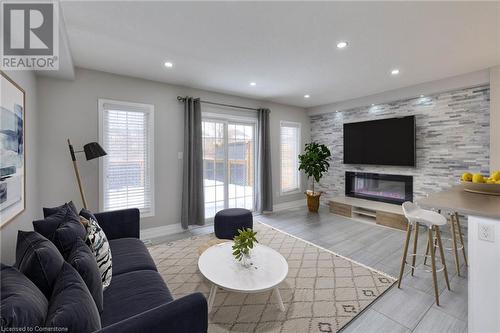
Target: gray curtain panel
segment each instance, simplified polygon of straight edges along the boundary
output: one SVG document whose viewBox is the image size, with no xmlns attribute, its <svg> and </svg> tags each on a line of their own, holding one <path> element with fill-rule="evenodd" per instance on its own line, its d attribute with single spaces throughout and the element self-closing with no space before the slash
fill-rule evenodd
<svg viewBox="0 0 500 333">
<path fill-rule="evenodd" d="M 202 121 L 200 100 L 190 97 L 186 97 L 184 103 L 184 141 L 183 164 L 183 179 L 182 202 L 181 224 L 184 229 L 187 229 L 189 225 L 202 225 L 205 223 L 204 206 L 203 169 L 202 142 Z"/>
<path fill-rule="evenodd" d="M 257 163 L 256 170 L 257 168 L 256 199 L 256 211 L 260 213 L 264 211 L 273 211 L 273 197 L 272 182 L 271 161 L 270 128 L 270 109 L 258 109 L 258 126 L 257 149 Z"/>
</svg>

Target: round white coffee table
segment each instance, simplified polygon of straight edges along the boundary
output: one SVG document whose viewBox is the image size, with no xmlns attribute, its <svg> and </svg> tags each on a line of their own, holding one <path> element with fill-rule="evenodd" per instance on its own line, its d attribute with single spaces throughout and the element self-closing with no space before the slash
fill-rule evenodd
<svg viewBox="0 0 500 333">
<path fill-rule="evenodd" d="M 212 284 L 208 300 L 208 311 L 210 312 L 214 302 L 216 293 L 218 287 L 228 291 L 244 293 L 258 293 L 272 290 L 273 289 L 281 311 L 285 310 L 278 286 L 286 277 L 288 273 L 288 264 L 283 256 L 275 250 L 263 245 L 256 244 L 251 251 L 250 261 L 251 265 L 245 267 L 232 256 L 232 249 L 233 241 L 212 246 L 203 252 L 199 258 L 198 265 L 200 271 Z"/>
</svg>

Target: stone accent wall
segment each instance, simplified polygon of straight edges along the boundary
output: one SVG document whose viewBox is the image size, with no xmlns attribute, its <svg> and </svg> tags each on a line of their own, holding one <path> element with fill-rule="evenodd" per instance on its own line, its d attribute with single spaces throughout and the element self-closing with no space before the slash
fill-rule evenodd
<svg viewBox="0 0 500 333">
<path fill-rule="evenodd" d="M 457 183 L 460 176 L 464 171 L 489 173 L 489 128 L 490 124 L 489 105 L 489 84 L 484 86 L 468 88 L 424 97 L 397 101 L 385 104 L 363 107 L 324 114 L 311 116 L 311 140 L 326 144 L 330 149 L 333 155 L 329 172 L 321 181 L 319 188 L 326 193 L 322 196 L 325 201 L 336 195 L 343 195 L 345 190 L 345 171 L 356 171 L 380 173 L 412 175 L 414 179 L 414 199 L 451 186 Z M 368 165 L 357 165 L 343 164 L 343 124 L 346 123 L 395 117 L 416 115 L 416 167 L 403 167 Z"/>
</svg>

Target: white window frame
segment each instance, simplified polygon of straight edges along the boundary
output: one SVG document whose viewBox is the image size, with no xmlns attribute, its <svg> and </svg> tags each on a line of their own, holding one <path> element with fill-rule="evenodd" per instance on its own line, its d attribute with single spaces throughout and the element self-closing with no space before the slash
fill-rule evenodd
<svg viewBox="0 0 500 333">
<path fill-rule="evenodd" d="M 283 166 L 282 153 L 281 131 L 283 127 L 294 127 L 298 128 L 297 147 L 299 147 L 298 152 L 300 155 L 301 151 L 301 144 L 302 140 L 301 136 L 302 134 L 301 127 L 301 123 L 297 122 L 281 120 L 280 122 L 279 143 L 279 148 L 280 170 L 280 196 L 284 196 L 288 195 L 297 194 L 302 192 L 302 187 L 301 172 L 297 169 L 296 169 L 298 182 L 297 186 L 299 186 L 295 189 L 285 191 L 283 190 L 282 177 Z"/>
<path fill-rule="evenodd" d="M 99 143 L 106 149 L 103 144 L 104 140 L 103 135 L 104 113 L 106 104 L 113 104 L 125 110 L 145 112 L 149 114 L 149 119 L 148 130 L 150 142 L 148 152 L 148 168 L 150 172 L 151 210 L 147 213 L 140 211 L 140 217 L 151 217 L 155 216 L 155 173 L 154 150 L 155 139 L 154 132 L 154 105 L 141 103 L 99 98 L 98 101 L 98 129 Z M 102 157 L 99 161 L 99 205 L 100 211 L 104 211 L 104 162 Z"/>
</svg>

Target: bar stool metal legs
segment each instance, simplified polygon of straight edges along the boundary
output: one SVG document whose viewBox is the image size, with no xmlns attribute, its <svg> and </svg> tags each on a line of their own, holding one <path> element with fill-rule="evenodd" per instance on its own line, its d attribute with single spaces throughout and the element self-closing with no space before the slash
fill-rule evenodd
<svg viewBox="0 0 500 333">
<path fill-rule="evenodd" d="M 438 245 L 440 252 L 441 261 L 443 266 L 444 274 L 447 287 L 448 290 L 450 290 L 450 285 L 449 281 L 447 268 L 445 260 L 444 249 L 442 243 L 441 235 L 440 232 L 439 227 L 435 226 L 435 232 Z"/>
<path fill-rule="evenodd" d="M 427 259 L 430 255 L 431 263 L 431 268 L 430 272 L 432 273 L 436 304 L 439 306 L 439 296 L 437 276 L 437 272 L 443 271 L 447 288 L 450 289 L 450 287 L 448 275 L 439 227 L 434 225 L 428 228 L 428 237 L 426 254 L 423 256 Z M 405 268 L 407 264 L 411 267 L 411 276 L 414 273 L 417 253 L 418 235 L 419 223 L 415 223 L 413 250 L 411 264 L 407 261 L 408 251 L 413 225 L 412 223 L 408 223 L 402 258 L 398 283 L 398 288 L 400 288 Z M 442 267 L 436 268 L 435 241 L 439 250 L 439 254 L 441 261 Z"/>
<path fill-rule="evenodd" d="M 465 265 L 468 266 L 468 262 L 466 252 L 464 241 L 458 214 L 457 212 L 450 213 L 450 228 L 452 239 L 451 237 L 452 248 L 446 248 L 446 250 L 450 250 L 453 252 L 455 264 L 456 271 L 458 276 L 460 276 L 460 269 L 459 250 L 461 250 L 464 258 Z M 439 245 L 437 246 L 437 239 L 434 239 L 434 243 L 435 247 L 440 247 Z M 426 253 L 428 256 L 429 252 L 429 246 L 427 246 Z M 424 264 L 427 264 L 427 256 L 424 260 Z M 461 241 L 459 246 L 458 241 Z"/>
<path fill-rule="evenodd" d="M 418 238 L 419 225 L 417 222 L 415 225 L 414 237 L 413 250 L 412 266 L 411 271 L 411 276 L 415 275 L 414 274 L 415 267 L 416 261 L 417 248 Z"/>
<path fill-rule="evenodd" d="M 468 266 L 468 262 L 466 254 L 465 246 L 463 238 L 463 236 L 460 223 L 459 221 L 459 217 L 457 212 L 454 213 L 456 225 L 459 237 L 462 247 L 462 251 L 464 259 L 465 265 Z"/>
</svg>

